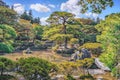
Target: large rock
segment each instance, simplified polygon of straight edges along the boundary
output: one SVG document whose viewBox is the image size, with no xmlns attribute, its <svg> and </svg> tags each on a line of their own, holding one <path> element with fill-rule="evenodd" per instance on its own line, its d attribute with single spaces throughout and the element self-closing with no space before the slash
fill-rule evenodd
<svg viewBox="0 0 120 80">
<path fill-rule="evenodd" d="M 73 54 L 71 56 L 71 60 L 78 60 L 86 58 L 91 58 L 91 53 L 86 49 L 82 48 L 81 51 L 77 51 Z"/>
</svg>

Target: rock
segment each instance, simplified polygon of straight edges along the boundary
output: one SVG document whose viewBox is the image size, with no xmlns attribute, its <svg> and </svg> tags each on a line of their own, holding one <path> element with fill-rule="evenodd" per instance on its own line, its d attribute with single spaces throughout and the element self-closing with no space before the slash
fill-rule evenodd
<svg viewBox="0 0 120 80">
<path fill-rule="evenodd" d="M 81 48 L 81 52 L 77 51 L 73 54 L 71 56 L 71 60 L 78 60 L 86 58 L 91 58 L 91 54 L 88 50 L 83 48 L 82 50 Z"/>
</svg>

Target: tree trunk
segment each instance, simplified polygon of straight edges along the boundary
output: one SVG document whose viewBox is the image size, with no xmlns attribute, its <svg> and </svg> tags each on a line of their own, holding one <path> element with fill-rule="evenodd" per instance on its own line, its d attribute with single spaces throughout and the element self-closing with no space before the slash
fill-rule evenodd
<svg viewBox="0 0 120 80">
<path fill-rule="evenodd" d="M 67 34 L 66 27 L 65 23 L 66 23 L 65 19 L 63 22 L 64 32 L 65 36 Z M 67 49 L 67 40 L 68 42 L 67 37 L 65 37 L 64 42 L 64 48 Z"/>
<path fill-rule="evenodd" d="M 1 77 L 3 74 L 3 68 L 1 68 Z"/>
</svg>

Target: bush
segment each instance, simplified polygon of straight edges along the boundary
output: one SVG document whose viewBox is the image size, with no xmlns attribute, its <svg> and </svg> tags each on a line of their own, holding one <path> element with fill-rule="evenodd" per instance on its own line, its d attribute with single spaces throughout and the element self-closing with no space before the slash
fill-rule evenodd
<svg viewBox="0 0 120 80">
<path fill-rule="evenodd" d="M 103 52 L 102 51 L 101 44 L 100 43 L 86 43 L 84 44 L 78 48 L 80 49 L 85 48 L 89 50 L 90 52 L 91 50 L 91 53 L 99 55 L 99 54 Z"/>
<path fill-rule="evenodd" d="M 72 75 L 69 74 L 63 78 L 65 78 L 65 80 L 77 80 L 75 79 L 74 79 Z"/>
<path fill-rule="evenodd" d="M 1 77 L 3 75 L 5 71 L 8 72 L 5 70 L 11 70 L 13 68 L 14 62 L 12 60 L 2 57 L 0 57 L 0 71 Z"/>
<path fill-rule="evenodd" d="M 116 67 L 115 66 L 112 70 L 112 74 L 115 78 L 116 75 L 116 77 L 120 77 L 120 69 Z"/>
<path fill-rule="evenodd" d="M 42 79 L 46 80 L 50 80 L 50 78 L 49 74 L 53 72 L 53 73 L 57 71 L 57 69 L 58 69 L 56 65 L 52 63 L 42 59 L 33 57 L 28 57 L 30 58 L 24 58 L 26 59 L 23 58 L 19 59 L 17 66 L 19 66 L 18 72 L 22 74 L 26 79 L 31 80 L 31 79 L 34 80 L 42 80 Z"/>
<path fill-rule="evenodd" d="M 0 80 L 15 80 L 17 79 L 13 76 L 9 75 L 2 75 L 4 76 L 0 76 Z"/>
<path fill-rule="evenodd" d="M 59 47 L 57 44 L 56 46 L 52 47 L 52 50 L 56 52 Z"/>
<path fill-rule="evenodd" d="M 4 52 L 9 53 L 13 52 L 14 49 L 12 45 L 8 43 L 0 43 L 0 51 Z"/>
<path fill-rule="evenodd" d="M 87 75 L 80 75 L 80 79 L 84 80 L 88 79 L 89 80 L 96 80 L 93 78 L 94 77 L 89 74 Z"/>
<path fill-rule="evenodd" d="M 70 44 L 77 44 L 79 40 L 75 38 L 73 38 L 70 40 Z"/>
</svg>

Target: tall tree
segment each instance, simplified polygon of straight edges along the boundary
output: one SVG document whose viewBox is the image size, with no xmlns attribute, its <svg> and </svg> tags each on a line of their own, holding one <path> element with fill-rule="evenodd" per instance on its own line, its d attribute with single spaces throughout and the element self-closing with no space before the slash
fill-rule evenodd
<svg viewBox="0 0 120 80">
<path fill-rule="evenodd" d="M 20 17 L 21 19 L 25 19 L 26 20 L 31 21 L 32 14 L 30 10 L 29 14 L 28 15 L 26 9 L 24 12 Z M 29 15 L 30 13 L 30 17 Z"/>
<path fill-rule="evenodd" d="M 38 17 L 39 18 L 34 18 L 32 22 L 33 23 L 34 23 L 40 24 L 40 18 Z"/>
<path fill-rule="evenodd" d="M 72 18 L 74 18 L 74 15 L 72 13 L 64 12 L 53 12 L 50 16 L 47 21 L 52 25 L 58 25 L 56 27 L 59 25 L 61 25 L 61 29 L 62 28 L 60 32 L 61 34 L 60 33 L 59 37 L 62 37 L 64 41 L 64 47 L 67 48 L 68 38 L 69 37 L 71 36 L 68 34 L 67 33 L 67 27 L 68 21 Z M 55 34 L 57 38 L 58 34 L 57 35 Z M 55 28 L 54 27 L 54 29 L 55 29 Z"/>
</svg>

